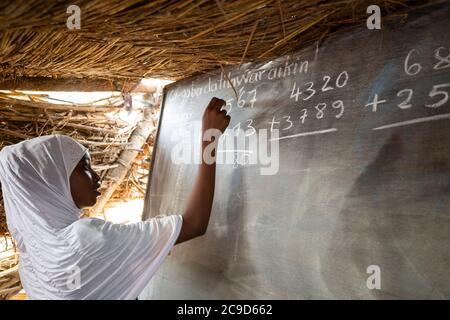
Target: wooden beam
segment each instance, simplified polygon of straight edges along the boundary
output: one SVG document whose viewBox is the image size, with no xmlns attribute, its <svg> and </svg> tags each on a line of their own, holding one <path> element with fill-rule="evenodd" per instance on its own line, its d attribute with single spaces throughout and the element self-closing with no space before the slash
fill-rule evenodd
<svg viewBox="0 0 450 320">
<path fill-rule="evenodd" d="M 102 211 L 106 204 L 110 199 L 115 191 L 122 182 L 130 169 L 132 164 L 135 160 L 137 155 L 144 145 L 150 135 L 156 128 L 153 123 L 153 117 L 151 109 L 145 108 L 143 119 L 139 122 L 136 128 L 131 135 L 129 139 L 129 147 L 124 148 L 116 162 L 117 166 L 108 171 L 108 175 L 106 179 L 111 181 L 107 188 L 98 199 L 96 205 L 90 210 L 89 215 L 91 216 L 95 216 Z"/>
<path fill-rule="evenodd" d="M 42 77 L 23 77 L 12 80 L 6 80 L 0 81 L 0 90 L 11 90 L 34 91 L 57 91 L 80 92 L 100 92 L 104 91 L 108 92 L 113 91 L 122 91 L 120 90 L 128 91 L 133 90 L 132 93 L 152 93 L 157 90 L 156 86 L 150 85 L 145 85 L 127 82 L 128 83 L 121 83 L 116 81 L 112 81 L 99 79 L 77 78 L 59 78 L 61 79 Z"/>
</svg>

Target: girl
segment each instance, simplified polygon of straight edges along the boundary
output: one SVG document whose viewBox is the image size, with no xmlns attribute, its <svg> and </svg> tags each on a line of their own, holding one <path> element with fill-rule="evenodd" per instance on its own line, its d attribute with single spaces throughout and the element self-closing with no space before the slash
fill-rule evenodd
<svg viewBox="0 0 450 320">
<path fill-rule="evenodd" d="M 18 246 L 20 253 L 19 272 L 22 284 L 29 299 L 135 299 L 147 284 L 174 244 L 183 242 L 204 234 L 208 225 L 214 193 L 215 175 L 215 164 L 200 163 L 198 176 L 184 213 L 131 224 L 116 224 L 96 218 L 79 218 L 83 208 L 94 205 L 99 194 L 100 177 L 91 169 L 89 151 L 74 139 L 61 135 L 50 135 L 27 140 L 11 146 L 4 147 L 0 153 L 0 176 L 8 227 Z M 203 131 L 217 128 L 222 134 L 231 120 L 221 108 L 225 103 L 222 99 L 213 98 L 206 109 L 203 118 Z M 203 150 L 207 144 L 202 143 Z"/>
</svg>

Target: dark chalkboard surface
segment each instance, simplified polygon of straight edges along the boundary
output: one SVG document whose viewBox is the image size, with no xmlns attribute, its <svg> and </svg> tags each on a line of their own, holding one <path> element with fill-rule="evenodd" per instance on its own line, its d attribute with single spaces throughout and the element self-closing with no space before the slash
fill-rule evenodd
<svg viewBox="0 0 450 320">
<path fill-rule="evenodd" d="M 225 69 L 225 73 L 235 85 L 236 93 L 228 84 L 227 78 L 221 71 L 177 82 L 166 89 L 150 184 L 147 194 L 144 218 L 165 214 L 182 213 L 197 173 L 197 164 L 176 164 L 170 159 L 176 145 L 198 147 L 199 128 L 196 124 L 211 97 L 216 96 L 228 101 L 227 108 L 231 116 L 230 128 L 244 128 L 249 136 L 266 129 L 271 139 L 279 144 L 279 167 L 275 175 L 261 175 L 262 164 L 246 163 L 246 151 L 237 149 L 233 154 L 235 162 L 218 165 L 215 198 L 210 226 L 206 235 L 176 247 L 140 297 L 155 299 L 224 299 L 395 298 L 450 298 L 450 32 L 450 11 L 448 6 L 412 18 L 404 25 L 384 26 L 380 32 L 363 28 L 335 36 L 317 47 L 310 47 L 294 55 L 269 62 Z M 375 277 L 381 275 L 381 289 L 374 289 Z M 279 138 L 271 136 L 270 129 L 279 130 Z M 176 136 L 180 129 L 187 131 Z"/>
</svg>

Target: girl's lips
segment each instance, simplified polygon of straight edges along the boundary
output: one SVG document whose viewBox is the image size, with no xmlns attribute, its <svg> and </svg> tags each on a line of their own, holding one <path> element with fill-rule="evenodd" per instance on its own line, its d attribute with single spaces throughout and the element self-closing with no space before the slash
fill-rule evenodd
<svg viewBox="0 0 450 320">
<path fill-rule="evenodd" d="M 98 196 L 101 195 L 101 192 L 97 191 L 99 190 L 94 190 L 94 191 Z"/>
</svg>

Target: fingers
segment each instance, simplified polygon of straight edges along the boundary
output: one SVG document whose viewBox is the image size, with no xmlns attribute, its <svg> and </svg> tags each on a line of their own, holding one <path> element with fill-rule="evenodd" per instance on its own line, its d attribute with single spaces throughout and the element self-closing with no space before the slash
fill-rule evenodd
<svg viewBox="0 0 450 320">
<path fill-rule="evenodd" d="M 215 109 L 219 111 L 220 111 L 221 107 L 222 107 L 227 103 L 223 100 L 215 97 L 213 97 L 209 103 L 207 108 L 211 109 Z"/>
<path fill-rule="evenodd" d="M 221 99 L 213 97 L 209 103 L 203 115 L 203 130 L 214 129 L 219 129 L 223 133 L 228 126 L 232 118 L 228 115 L 226 110 L 221 108 L 226 105 L 225 101 Z"/>
</svg>

